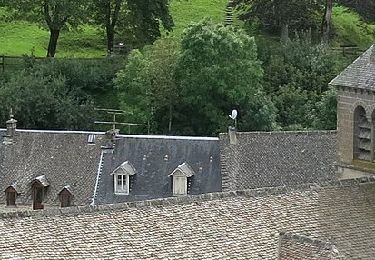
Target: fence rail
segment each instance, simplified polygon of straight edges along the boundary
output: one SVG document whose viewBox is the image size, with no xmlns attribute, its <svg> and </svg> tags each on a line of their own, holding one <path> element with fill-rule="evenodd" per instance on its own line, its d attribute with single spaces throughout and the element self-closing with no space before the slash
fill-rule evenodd
<svg viewBox="0 0 375 260">
<path fill-rule="evenodd" d="M 337 52 L 341 52 L 343 56 L 358 56 L 362 54 L 362 53 L 366 51 L 361 49 L 358 46 L 354 45 L 341 45 L 340 47 L 332 48 L 332 50 Z"/>
<path fill-rule="evenodd" d="M 89 61 L 99 61 L 104 59 L 107 57 L 87 58 L 51 58 L 45 57 L 25 56 L 18 56 L 4 55 L 0 55 L 0 72 L 4 72 L 9 69 L 9 70 L 13 70 L 18 68 L 16 67 L 23 68 L 24 62 L 24 61 L 27 57 L 32 58 L 36 60 L 57 59 L 60 60 L 67 60 L 71 59 Z"/>
</svg>

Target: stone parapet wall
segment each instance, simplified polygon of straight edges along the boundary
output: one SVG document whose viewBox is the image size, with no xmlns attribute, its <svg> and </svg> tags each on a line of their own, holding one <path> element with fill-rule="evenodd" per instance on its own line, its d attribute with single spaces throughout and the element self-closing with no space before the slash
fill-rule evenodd
<svg viewBox="0 0 375 260">
<path fill-rule="evenodd" d="M 244 190 L 224 192 L 210 193 L 198 195 L 190 195 L 158 199 L 123 203 L 113 204 L 81 206 L 75 206 L 63 208 L 54 208 L 42 210 L 31 210 L 3 213 L 0 214 L 0 219 L 32 217 L 44 217 L 64 215 L 78 215 L 95 212 L 123 210 L 132 208 L 153 207 L 162 207 L 172 205 L 179 205 L 195 203 L 201 203 L 207 201 L 217 200 L 234 197 L 265 197 L 275 195 L 281 195 L 301 191 L 317 191 L 321 189 L 335 187 L 357 187 L 366 184 L 375 184 L 375 177 L 367 176 L 359 178 L 325 182 L 318 185 L 314 184 L 305 184 L 292 187 L 283 186 L 277 187 L 263 188 Z"/>
</svg>

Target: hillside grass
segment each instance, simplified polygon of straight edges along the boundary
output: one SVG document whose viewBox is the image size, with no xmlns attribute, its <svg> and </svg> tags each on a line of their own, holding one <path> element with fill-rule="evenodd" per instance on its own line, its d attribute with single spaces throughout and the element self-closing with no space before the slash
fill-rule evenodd
<svg viewBox="0 0 375 260">
<path fill-rule="evenodd" d="M 368 48 L 375 40 L 375 24 L 369 24 L 365 23 L 357 13 L 347 8 L 340 6 L 335 6 L 333 10 L 333 14 L 332 19 L 335 32 L 335 42 L 337 45 L 342 44 L 352 45 L 356 45 L 364 49 Z"/>
<path fill-rule="evenodd" d="M 33 54 L 39 57 L 45 57 L 49 38 L 49 31 L 40 27 L 39 25 L 22 21 L 6 21 L 7 15 L 4 10 L 0 9 L 0 55 L 5 55 L 16 56 Z M 106 55 L 105 38 L 103 30 L 94 26 L 84 25 L 77 30 L 71 31 L 62 31 L 58 43 L 56 57 L 100 57 Z M 215 22 L 221 22 L 224 18 L 224 10 L 228 0 L 173 0 L 171 3 L 171 13 L 174 19 L 175 25 L 174 29 L 171 35 L 175 37 L 180 37 L 189 23 L 198 21 L 207 16 Z"/>
<path fill-rule="evenodd" d="M 215 22 L 219 23 L 224 21 L 225 10 L 228 0 L 173 0 L 170 7 L 172 16 L 174 20 L 175 26 L 171 34 L 178 37 L 181 36 L 184 30 L 189 24 L 193 22 L 197 22 L 204 18 L 208 18 Z"/>
</svg>

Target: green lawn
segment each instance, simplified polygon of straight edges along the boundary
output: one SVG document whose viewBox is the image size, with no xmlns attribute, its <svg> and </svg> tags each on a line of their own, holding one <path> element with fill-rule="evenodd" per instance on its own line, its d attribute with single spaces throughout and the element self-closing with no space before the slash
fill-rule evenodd
<svg viewBox="0 0 375 260">
<path fill-rule="evenodd" d="M 197 22 L 206 17 L 211 19 L 216 22 L 223 22 L 224 20 L 225 10 L 228 0 L 173 0 L 171 7 L 171 12 L 174 20 L 175 26 L 172 35 L 180 36 L 185 28 L 192 22 Z"/>
<path fill-rule="evenodd" d="M 6 15 L 4 11 L 0 9 L 0 55 L 20 55 L 33 53 L 37 56 L 45 57 L 49 36 L 49 32 L 35 24 L 20 21 L 8 22 L 4 22 L 2 18 Z M 83 26 L 77 31 L 65 31 L 61 32 L 56 55 L 58 57 L 99 57 L 105 55 L 105 39 L 103 31 L 91 26 Z M 228 0 L 173 0 L 171 4 L 171 12 L 175 23 L 175 27 L 172 33 L 173 36 L 179 37 L 188 24 L 198 21 L 205 17 L 210 17 L 213 21 L 220 22 L 224 20 L 224 10 Z"/>
</svg>

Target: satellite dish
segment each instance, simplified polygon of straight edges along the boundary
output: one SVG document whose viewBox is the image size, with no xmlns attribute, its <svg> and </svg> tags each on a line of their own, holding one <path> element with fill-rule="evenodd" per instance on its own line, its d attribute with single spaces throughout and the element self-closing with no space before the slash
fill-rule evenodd
<svg viewBox="0 0 375 260">
<path fill-rule="evenodd" d="M 230 114 L 229 116 L 230 118 L 234 120 L 237 118 L 238 113 L 236 109 L 232 110 L 231 116 Z"/>
</svg>

